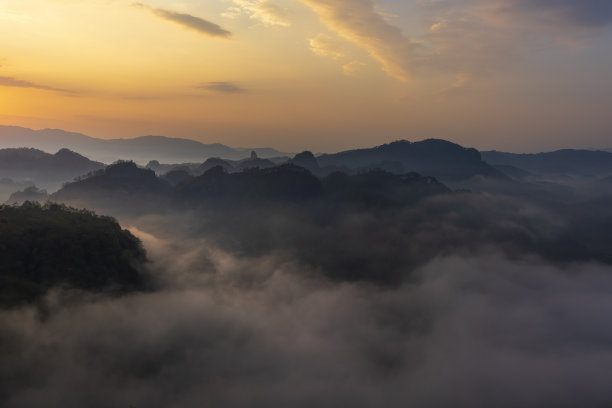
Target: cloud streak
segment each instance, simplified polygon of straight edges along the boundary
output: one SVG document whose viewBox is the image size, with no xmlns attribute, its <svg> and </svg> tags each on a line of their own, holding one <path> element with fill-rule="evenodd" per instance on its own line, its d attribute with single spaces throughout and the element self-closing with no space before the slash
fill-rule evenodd
<svg viewBox="0 0 612 408">
<path fill-rule="evenodd" d="M 223 15 L 228 18 L 234 18 L 243 13 L 248 15 L 251 19 L 256 20 L 267 26 L 278 26 L 287 27 L 291 26 L 290 10 L 276 5 L 264 0 L 233 0 L 234 6 L 229 8 L 229 10 Z"/>
<path fill-rule="evenodd" d="M 213 37 L 229 38 L 232 34 L 231 32 L 224 29 L 219 25 L 192 15 L 159 8 L 155 8 L 142 3 L 133 3 L 132 7 L 142 8 L 148 10 L 161 19 L 167 20 L 202 34 Z"/>
<path fill-rule="evenodd" d="M 233 94 L 246 93 L 245 89 L 244 89 L 233 83 L 229 82 L 222 81 L 220 82 L 206 82 L 199 85 L 195 88 L 211 91 L 216 93 L 229 94 Z"/>
<path fill-rule="evenodd" d="M 22 80 L 14 78 L 15 77 L 0 76 L 0 86 L 9 87 L 27 88 L 66 93 L 72 94 L 76 93 L 75 91 L 66 89 L 58 88 L 41 84 L 34 83 L 29 81 Z"/>
<path fill-rule="evenodd" d="M 310 50 L 317 55 L 322 56 L 328 56 L 336 59 L 346 56 L 341 43 L 335 40 L 329 36 L 324 34 L 319 34 L 319 35 L 309 40 Z"/>
<path fill-rule="evenodd" d="M 412 77 L 413 59 L 416 49 L 416 45 L 402 33 L 399 28 L 390 24 L 376 9 L 373 0 L 336 0 L 332 1 L 316 0 L 302 0 L 302 2 L 314 10 L 318 15 L 321 21 L 331 30 L 368 52 L 370 56 L 382 64 L 383 69 L 389 76 L 405 82 Z"/>
<path fill-rule="evenodd" d="M 605 0 L 468 0 L 446 1 L 418 1 L 415 5 L 416 12 L 420 14 L 423 25 L 429 27 L 421 36 L 409 37 L 377 10 L 375 0 L 300 0 L 315 11 L 323 24 L 332 31 L 368 52 L 372 58 L 381 63 L 384 71 L 390 76 L 401 81 L 408 81 L 411 77 L 435 70 L 449 76 L 450 81 L 457 77 L 485 78 L 496 72 L 506 70 L 527 53 L 534 37 L 540 42 L 557 41 L 574 38 L 585 31 L 603 27 L 612 23 L 612 3 Z M 311 40 L 311 50 L 320 55 L 338 56 L 338 52 L 327 52 L 324 47 L 314 46 Z M 467 88 L 479 81 L 472 80 L 470 85 L 462 84 L 462 88 Z"/>
</svg>

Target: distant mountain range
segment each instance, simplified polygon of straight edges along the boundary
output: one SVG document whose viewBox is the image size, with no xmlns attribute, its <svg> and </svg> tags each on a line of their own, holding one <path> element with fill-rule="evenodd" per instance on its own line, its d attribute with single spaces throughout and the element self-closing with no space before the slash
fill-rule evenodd
<svg viewBox="0 0 612 408">
<path fill-rule="evenodd" d="M 238 170 L 251 167 L 272 167 L 288 160 L 293 155 L 269 148 L 232 148 L 219 143 L 205 144 L 193 140 L 155 136 L 146 136 L 129 139 L 113 139 L 109 140 L 93 138 L 79 133 L 73 133 L 55 129 L 34 130 L 20 127 L 0 126 L 0 148 L 29 147 L 51 152 L 66 148 L 84 155 L 96 161 L 111 163 L 117 160 L 131 160 L 141 164 L 150 163 L 150 167 L 159 172 L 161 167 L 155 165 L 161 162 L 170 163 L 203 164 L 208 158 L 220 158 L 228 161 L 229 165 Z M 311 154 L 295 157 L 292 163 L 306 168 L 316 175 L 325 175 L 337 170 L 358 172 L 373 169 L 382 169 L 397 174 L 416 172 L 446 180 L 464 179 L 476 175 L 495 177 L 503 177 L 502 173 L 485 163 L 477 150 L 465 148 L 447 141 L 435 139 L 430 139 L 413 143 L 403 140 L 367 149 L 351 150 L 333 154 L 324 154 L 317 157 L 316 162 Z M 175 166 L 165 166 L 167 170 Z"/>
<path fill-rule="evenodd" d="M 538 175 L 549 176 L 573 176 L 600 177 L 612 175 L 612 152 L 596 150 L 585 150 L 565 149 L 557 151 L 533 154 L 518 154 L 493 151 L 487 151 L 481 152 L 483 159 L 490 164 L 496 166 L 512 166 L 514 173 L 517 169 Z M 503 168 L 499 167 L 503 172 Z"/>
<path fill-rule="evenodd" d="M 474 178 L 528 180 L 552 177 L 590 177 L 600 179 L 612 176 L 612 152 L 585 150 L 564 150 L 534 154 L 518 154 L 493 151 L 482 152 L 440 139 L 430 139 L 414 142 L 402 140 L 373 147 L 316 156 L 307 151 L 292 156 L 274 149 L 238 149 L 219 144 L 204 144 L 193 140 L 151 136 L 128 139 L 103 140 L 60 130 L 34 130 L 18 127 L 0 126 L 0 146 L 24 146 L 30 148 L 13 148 L 0 150 L 0 178 L 9 178 L 18 183 L 28 181 L 51 191 L 74 178 L 102 168 L 110 162 L 123 159 L 146 165 L 171 185 L 178 185 L 188 177 L 199 176 L 216 166 L 221 166 L 228 173 L 235 173 L 254 168 L 267 169 L 286 164 L 300 166 L 321 179 L 337 171 L 352 175 L 375 170 L 381 170 L 400 175 L 413 172 L 435 178 L 445 183 L 463 182 Z M 52 155 L 42 150 L 58 152 Z"/>
<path fill-rule="evenodd" d="M 132 160 L 143 164 L 153 160 L 160 160 L 168 162 L 202 162 L 209 157 L 221 157 L 226 159 L 237 160 L 249 157 L 251 151 L 255 151 L 260 157 L 267 158 L 282 156 L 287 156 L 288 154 L 269 148 L 232 148 L 219 143 L 205 144 L 193 140 L 158 136 L 145 136 L 128 139 L 97 139 L 78 133 L 74 133 L 56 129 L 35 130 L 12 126 L 0 126 L 0 148 L 10 148 L 27 147 L 52 152 L 65 148 L 78 152 L 94 160 L 109 163 L 119 160 Z"/>
<path fill-rule="evenodd" d="M 436 139 L 430 139 L 414 143 L 404 140 L 398 141 L 367 149 L 351 150 L 333 154 L 324 154 L 316 157 L 309 151 L 302 152 L 289 159 L 280 160 L 260 159 L 254 151 L 249 158 L 238 161 L 211 158 L 201 164 L 189 163 L 170 165 L 152 161 L 147 166 L 161 175 L 174 169 L 188 170 L 195 175 L 199 175 L 212 167 L 220 165 L 230 173 L 252 168 L 271 168 L 281 164 L 291 164 L 307 169 L 315 176 L 324 177 L 335 172 L 343 172 L 349 174 L 357 174 L 374 170 L 383 170 L 393 174 L 403 174 L 414 172 L 427 176 L 435 177 L 443 181 L 456 181 L 478 176 L 497 178 L 506 178 L 504 174 L 483 161 L 478 150 L 463 147 L 447 141 Z"/>
</svg>

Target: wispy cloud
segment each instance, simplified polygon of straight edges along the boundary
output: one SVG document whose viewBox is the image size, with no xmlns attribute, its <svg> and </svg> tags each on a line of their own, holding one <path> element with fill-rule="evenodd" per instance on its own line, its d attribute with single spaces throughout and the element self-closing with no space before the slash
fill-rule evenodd
<svg viewBox="0 0 612 408">
<path fill-rule="evenodd" d="M 39 84 L 28 81 L 17 79 L 13 77 L 0 76 L 0 86 L 7 87 L 29 88 L 36 89 L 51 91 L 73 94 L 77 93 L 73 90 L 63 89 L 41 84 Z"/>
<path fill-rule="evenodd" d="M 359 75 L 361 69 L 367 65 L 363 63 L 358 61 L 352 61 L 348 63 L 343 65 L 342 69 L 344 74 L 348 76 L 355 76 Z"/>
<path fill-rule="evenodd" d="M 519 60 L 528 54 L 534 43 L 545 43 L 572 44 L 592 38 L 584 34 L 612 23 L 612 2 L 604 0 L 475 0 L 436 1 L 424 0 L 419 2 L 422 23 L 430 28 L 418 40 L 423 43 L 428 51 L 422 55 L 417 65 L 425 70 L 434 69 L 454 75 L 466 75 L 470 77 L 469 84 L 477 83 L 479 78 L 485 78 L 497 72 L 509 69 Z M 454 91 L 459 88 L 464 89 L 469 85 L 463 81 L 459 79 L 460 86 L 456 87 L 457 81 L 449 89 Z"/>
<path fill-rule="evenodd" d="M 475 78 L 485 78 L 494 72 L 506 69 L 533 43 L 533 37 L 538 41 L 555 40 L 571 40 L 572 35 L 612 24 L 612 2 L 608 0 L 458 0 L 451 1 L 419 0 L 415 4 L 424 24 L 431 28 L 418 37 L 408 38 L 391 20 L 388 16 L 377 9 L 375 0 L 300 0 L 317 13 L 322 23 L 338 35 L 367 51 L 372 58 L 380 62 L 384 71 L 392 77 L 405 82 L 421 72 L 428 72 L 432 69 L 452 75 L 454 81 L 448 89 L 452 92 L 465 89 L 475 82 Z M 310 40 L 310 49 L 317 54 L 339 58 L 346 55 L 341 47 L 328 41 L 325 37 L 320 36 Z M 345 73 L 351 73 L 360 66 L 354 64 L 344 66 Z"/>
<path fill-rule="evenodd" d="M 302 2 L 310 7 L 318 14 L 321 21 L 331 30 L 365 50 L 369 53 L 371 57 L 380 62 L 384 71 L 390 76 L 402 81 L 410 80 L 413 63 L 412 61 L 416 46 L 410 39 L 403 35 L 399 28 L 389 23 L 385 17 L 377 11 L 373 0 L 302 0 Z"/>
<path fill-rule="evenodd" d="M 216 37 L 229 38 L 232 34 L 231 32 L 224 29 L 219 25 L 192 15 L 159 8 L 155 8 L 142 3 L 133 3 L 132 7 L 142 8 L 148 10 L 160 18 L 176 23 L 186 28 L 191 29 L 208 36 Z"/>
<path fill-rule="evenodd" d="M 222 82 L 206 82 L 198 85 L 196 88 L 206 90 L 217 93 L 227 94 L 231 94 L 246 93 L 245 89 L 244 89 L 233 83 L 221 81 Z"/>
<path fill-rule="evenodd" d="M 346 55 L 340 42 L 325 34 L 319 34 L 318 36 L 309 40 L 310 50 L 317 55 L 322 56 L 328 56 L 334 58 L 340 58 Z"/>
<path fill-rule="evenodd" d="M 455 81 L 446 88 L 442 89 L 438 92 L 438 96 L 442 97 L 446 97 L 465 94 L 466 93 L 474 90 L 473 87 L 475 81 L 471 76 L 465 73 L 458 73 L 456 76 Z"/>
<path fill-rule="evenodd" d="M 229 10 L 222 16 L 229 18 L 234 18 L 242 14 L 247 14 L 251 19 L 256 20 L 265 25 L 272 26 L 278 26 L 287 27 L 291 25 L 290 12 L 288 9 L 281 7 L 264 0 L 233 0 L 234 6 L 229 8 Z"/>
</svg>

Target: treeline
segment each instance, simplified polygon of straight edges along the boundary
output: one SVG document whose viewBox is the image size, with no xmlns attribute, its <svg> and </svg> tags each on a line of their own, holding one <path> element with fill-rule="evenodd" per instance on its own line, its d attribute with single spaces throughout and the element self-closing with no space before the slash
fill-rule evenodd
<svg viewBox="0 0 612 408">
<path fill-rule="evenodd" d="M 112 217 L 99 216 L 89 210 L 78 210 L 58 204 L 48 203 L 44 205 L 28 202 L 20 206 L 0 206 L 0 306 L 11 306 L 38 299 L 53 287 L 66 287 L 94 291 L 123 292 L 144 288 L 144 278 L 141 270 L 146 258 L 146 253 L 140 241 L 128 231 L 123 229 Z"/>
</svg>

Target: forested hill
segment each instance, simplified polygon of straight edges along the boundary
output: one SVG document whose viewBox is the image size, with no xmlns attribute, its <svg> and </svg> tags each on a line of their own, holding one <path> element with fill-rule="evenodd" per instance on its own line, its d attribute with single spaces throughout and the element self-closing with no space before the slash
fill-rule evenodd
<svg viewBox="0 0 612 408">
<path fill-rule="evenodd" d="M 0 307 L 14 306 L 24 302 L 36 300 L 53 287 L 68 287 L 91 291 L 106 291 L 117 293 L 140 289 L 145 286 L 141 268 L 146 260 L 146 255 L 140 241 L 128 231 L 123 229 L 113 218 L 98 216 L 86 210 L 76 210 L 57 204 L 38 205 L 28 202 L 21 206 L 0 206 L 0 291 Z"/>
<path fill-rule="evenodd" d="M 428 196 L 450 193 L 448 188 L 433 178 L 412 173 L 398 175 L 382 170 L 372 170 L 353 175 L 336 172 L 320 179 L 304 168 L 293 164 L 285 164 L 270 168 L 255 168 L 229 174 L 222 166 L 213 167 L 200 176 L 192 176 L 185 170 L 177 170 L 158 178 L 152 170 L 140 168 L 133 162 L 121 162 L 89 175 L 72 183 L 68 183 L 60 190 L 49 197 L 52 201 L 63 202 L 72 206 L 88 208 L 107 213 L 135 216 L 150 213 L 157 213 L 175 209 L 246 207 L 261 207 L 290 204 L 315 208 L 319 205 L 338 208 L 346 206 L 376 208 L 408 205 Z"/>
<path fill-rule="evenodd" d="M 438 139 L 428 139 L 417 142 L 410 142 L 406 140 L 402 140 L 367 149 L 350 150 L 332 154 L 325 154 L 316 158 L 320 167 L 341 166 L 357 170 L 382 169 L 399 174 L 414 172 L 434 177 L 444 182 L 463 180 L 476 176 L 483 176 L 493 178 L 504 178 L 505 176 L 482 160 L 480 153 L 474 148 L 465 148 L 449 141 Z"/>
</svg>

